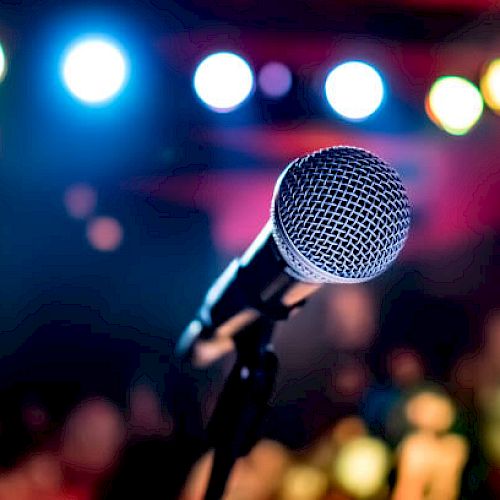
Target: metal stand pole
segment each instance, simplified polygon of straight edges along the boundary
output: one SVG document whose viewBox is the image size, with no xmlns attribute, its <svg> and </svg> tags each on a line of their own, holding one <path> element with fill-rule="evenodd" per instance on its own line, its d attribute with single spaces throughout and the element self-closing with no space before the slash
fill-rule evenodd
<svg viewBox="0 0 500 500">
<path fill-rule="evenodd" d="M 266 318 L 260 318 L 235 337 L 237 359 L 220 396 L 215 410 L 208 427 L 209 442 L 215 449 L 213 466 L 205 500 L 218 500 L 222 498 L 231 469 L 238 458 L 247 455 L 258 439 L 260 429 L 268 408 L 268 402 L 273 390 L 278 368 L 278 360 L 270 344 L 274 322 Z"/>
</svg>

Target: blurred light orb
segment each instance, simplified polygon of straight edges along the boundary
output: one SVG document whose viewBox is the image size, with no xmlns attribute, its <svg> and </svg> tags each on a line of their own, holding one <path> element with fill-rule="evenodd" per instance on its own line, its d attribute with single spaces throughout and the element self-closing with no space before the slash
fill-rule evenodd
<svg viewBox="0 0 500 500">
<path fill-rule="evenodd" d="M 169 416 L 164 412 L 160 402 L 159 396 L 153 388 L 146 384 L 142 384 L 133 388 L 130 392 L 130 406 L 129 425 L 134 434 L 143 436 L 154 435 L 169 435 L 172 430 L 172 422 Z"/>
<path fill-rule="evenodd" d="M 418 429 L 430 432 L 441 433 L 449 430 L 455 420 L 456 412 L 453 402 L 446 394 L 430 390 L 423 390 L 410 398 L 407 402 L 405 408 L 406 417 L 409 422 Z"/>
<path fill-rule="evenodd" d="M 354 439 L 346 444 L 340 449 L 336 460 L 333 465 L 333 478 L 345 491 L 356 498 L 366 498 L 371 497 L 378 493 L 386 483 L 388 472 L 390 468 L 390 452 L 386 444 L 382 441 L 373 437 L 363 436 Z"/>
<path fill-rule="evenodd" d="M 104 252 L 110 252 L 116 250 L 121 245 L 123 238 L 123 229 L 120 223 L 113 217 L 101 216 L 92 219 L 88 224 L 87 229 L 87 237 L 89 242 L 94 249 Z"/>
<path fill-rule="evenodd" d="M 205 58 L 198 66 L 195 72 L 193 83 L 196 94 L 210 109 L 222 113 L 234 110 L 246 100 L 254 88 L 254 77 L 251 68 L 245 60 L 236 54 L 228 52 L 219 52 L 211 55 Z"/>
<path fill-rule="evenodd" d="M 119 452 L 125 440 L 126 432 L 124 419 L 117 406 L 104 399 L 91 399 L 83 402 L 72 411 L 64 425 L 61 452 L 62 462 L 70 465 L 74 468 L 91 472 L 105 470 L 117 462 Z"/>
<path fill-rule="evenodd" d="M 334 68 L 328 75 L 325 84 L 325 91 L 327 99 L 331 107 L 341 116 L 349 120 L 358 121 L 363 120 L 367 118 L 377 111 L 381 105 L 384 97 L 384 85 L 381 77 L 378 71 L 372 66 L 360 61 L 350 61 L 341 64 Z"/>
<path fill-rule="evenodd" d="M 317 468 L 304 464 L 298 464 L 290 467 L 285 474 L 283 479 L 281 497 L 288 500 L 315 500 L 323 497 L 328 489 L 328 479 L 324 472 Z"/>
<path fill-rule="evenodd" d="M 489 63 L 480 80 L 480 88 L 484 99 L 488 106 L 494 111 L 500 114 L 500 58 L 497 58 Z"/>
<path fill-rule="evenodd" d="M 496 388 L 493 390 L 485 391 L 486 397 L 483 396 L 484 401 L 481 403 L 483 413 L 485 418 L 489 420 L 495 421 L 500 425 L 500 388 Z"/>
<path fill-rule="evenodd" d="M 4 50 L 2 45 L 0 43 L 0 82 L 2 82 L 5 77 L 6 72 L 7 68 L 6 58 Z"/>
<path fill-rule="evenodd" d="M 126 81 L 128 74 L 128 65 L 125 55 L 116 43 L 103 38 L 90 37 L 79 41 L 70 46 L 65 55 L 62 68 L 62 74 L 65 85 L 74 96 L 85 103 L 96 105 L 107 103 L 121 91 Z"/>
<path fill-rule="evenodd" d="M 38 498 L 57 498 L 62 487 L 63 481 L 63 473 L 60 462 L 56 456 L 48 452 L 38 452 L 29 457 L 22 469 L 24 473 L 24 480 L 30 484 L 34 491 L 38 493 Z M 16 494 L 13 498 L 18 498 Z"/>
<path fill-rule="evenodd" d="M 411 349 L 397 348 L 389 353 L 387 363 L 387 367 L 392 380 L 397 387 L 404 388 L 408 388 L 414 386 L 423 380 L 424 376 L 424 367 L 423 362 L 419 354 L 415 351 Z"/>
<path fill-rule="evenodd" d="M 483 449 L 489 462 L 498 467 L 500 464 L 500 422 L 497 420 L 488 420 L 482 424 L 480 437 Z"/>
<path fill-rule="evenodd" d="M 454 76 L 445 76 L 437 79 L 432 86 L 426 100 L 426 112 L 434 123 L 450 134 L 459 136 L 467 134 L 473 126 L 477 123 L 483 112 L 483 100 L 479 91 L 474 84 L 465 78 Z"/>
<path fill-rule="evenodd" d="M 68 187 L 64 194 L 64 204 L 68 215 L 76 219 L 84 219 L 90 216 L 95 209 L 97 202 L 97 194 L 94 188 L 85 183 L 78 183 Z"/>
<path fill-rule="evenodd" d="M 330 435 L 332 444 L 337 447 L 348 443 L 353 439 L 363 436 L 367 434 L 366 426 L 362 419 L 356 416 L 348 416 L 339 420 L 332 429 Z"/>
<path fill-rule="evenodd" d="M 356 398 L 360 398 L 368 383 L 368 377 L 364 365 L 357 361 L 353 360 L 338 368 L 333 378 L 333 386 L 336 393 L 348 399 Z"/>
<path fill-rule="evenodd" d="M 327 303 L 329 319 L 329 324 L 334 325 L 331 329 L 331 339 L 337 348 L 350 350 L 367 348 L 372 341 L 376 330 L 376 317 L 374 300 L 369 288 L 364 285 L 341 285 L 333 289 Z"/>
<path fill-rule="evenodd" d="M 261 68 L 258 78 L 258 82 L 261 89 L 264 94 L 273 98 L 279 98 L 284 96 L 290 91 L 292 84 L 292 76 L 291 72 L 287 66 L 278 62 L 269 62 Z"/>
<path fill-rule="evenodd" d="M 39 432 L 47 430 L 47 428 L 50 422 L 50 418 L 46 409 L 38 405 L 34 404 L 30 404 L 22 408 L 22 419 L 27 428 L 31 431 Z"/>
</svg>

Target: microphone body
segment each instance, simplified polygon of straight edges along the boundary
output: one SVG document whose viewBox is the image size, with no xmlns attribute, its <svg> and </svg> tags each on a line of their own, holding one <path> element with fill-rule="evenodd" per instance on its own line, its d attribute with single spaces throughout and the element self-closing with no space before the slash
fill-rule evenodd
<svg viewBox="0 0 500 500">
<path fill-rule="evenodd" d="M 177 352 L 182 355 L 188 352 L 197 340 L 201 341 L 231 338 L 239 331 L 263 315 L 274 321 L 286 319 L 291 311 L 303 304 L 306 298 L 321 285 L 312 283 L 306 283 L 293 276 L 293 272 L 283 258 L 273 237 L 270 220 L 264 227 L 257 237 L 241 257 L 233 260 L 209 289 L 195 319 L 185 329 L 177 346 Z"/>
</svg>

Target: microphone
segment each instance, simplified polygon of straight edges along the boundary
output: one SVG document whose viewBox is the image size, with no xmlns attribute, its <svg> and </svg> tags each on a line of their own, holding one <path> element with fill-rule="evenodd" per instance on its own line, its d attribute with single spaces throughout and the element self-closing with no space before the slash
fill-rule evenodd
<svg viewBox="0 0 500 500">
<path fill-rule="evenodd" d="M 241 257 L 233 260 L 209 290 L 196 317 L 183 332 L 176 347 L 177 354 L 184 356 L 189 354 L 196 365 L 207 365 L 232 348 L 235 336 L 250 324 L 263 317 L 276 321 L 285 319 L 324 283 L 358 283 L 370 280 L 380 275 L 393 263 L 405 244 L 410 226 L 410 205 L 405 189 L 396 170 L 372 153 L 356 147 L 338 146 L 324 149 L 296 159 L 287 166 L 278 179 L 273 194 L 270 219 L 254 241 Z"/>
</svg>

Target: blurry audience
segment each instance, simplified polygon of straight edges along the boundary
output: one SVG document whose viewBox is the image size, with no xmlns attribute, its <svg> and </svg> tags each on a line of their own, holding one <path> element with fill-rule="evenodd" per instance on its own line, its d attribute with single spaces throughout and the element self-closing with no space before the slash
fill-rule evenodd
<svg viewBox="0 0 500 500">
<path fill-rule="evenodd" d="M 321 387 L 310 385 L 303 404 L 307 405 L 313 391 L 323 393 L 316 411 L 321 412 L 326 398 L 335 406 L 347 402 L 344 414 L 330 415 L 329 425 L 324 426 L 328 413 L 321 417 L 322 431 L 304 445 L 292 448 L 278 441 L 282 434 L 301 430 L 292 421 L 282 420 L 280 412 L 272 413 L 263 438 L 248 455 L 238 460 L 228 483 L 225 500 L 347 500 L 351 499 L 438 500 L 499 498 L 500 491 L 500 311 L 491 311 L 484 324 L 484 337 L 478 349 L 464 354 L 441 386 L 427 373 L 426 360 L 412 345 L 399 345 L 387 350 L 384 379 L 373 375 L 363 353 L 376 327 L 373 316 L 364 309 L 375 306 L 360 286 L 336 298 L 348 313 L 335 324 L 346 336 L 337 346 L 335 363 Z M 51 322 L 36 327 L 0 364 L 2 406 L 0 410 L 0 500 L 90 500 L 136 498 L 180 498 L 184 500 L 202 500 L 209 476 L 213 456 L 184 427 L 195 426 L 174 410 L 194 396 L 182 388 L 169 405 L 156 384 L 146 376 L 138 376 L 141 356 L 148 351 L 147 343 L 132 341 L 130 335 L 102 333 L 110 328 L 95 318 L 90 328 L 77 323 Z M 358 322 L 353 319 L 358 308 L 363 312 Z M 364 328 L 371 330 L 369 337 L 358 332 Z M 274 432 L 280 424 L 283 433 Z"/>
<path fill-rule="evenodd" d="M 273 497 L 280 486 L 282 478 L 290 460 L 289 453 L 283 446 L 276 442 L 268 440 L 261 440 L 247 456 L 238 460 L 229 479 L 226 490 L 225 498 L 232 499 L 264 500 Z M 204 455 L 193 468 L 188 478 L 181 497 L 182 500 L 203 500 L 208 481 L 214 454 L 210 452 Z"/>
</svg>

